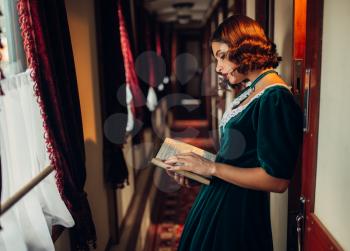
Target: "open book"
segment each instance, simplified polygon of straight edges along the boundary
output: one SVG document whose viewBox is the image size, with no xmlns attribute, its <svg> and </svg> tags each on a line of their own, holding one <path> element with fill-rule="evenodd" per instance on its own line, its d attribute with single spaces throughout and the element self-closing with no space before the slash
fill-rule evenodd
<svg viewBox="0 0 350 251">
<path fill-rule="evenodd" d="M 166 138 L 156 156 L 156 157 L 151 160 L 153 164 L 166 170 L 167 165 L 163 162 L 170 157 L 179 153 L 192 152 L 205 158 L 212 161 L 216 161 L 215 160 L 216 155 L 204 150 L 186 143 L 176 140 L 170 138 Z M 205 176 L 197 174 L 192 172 L 180 170 L 176 170 L 176 172 L 186 177 L 206 185 L 210 185 L 211 176 Z"/>
</svg>

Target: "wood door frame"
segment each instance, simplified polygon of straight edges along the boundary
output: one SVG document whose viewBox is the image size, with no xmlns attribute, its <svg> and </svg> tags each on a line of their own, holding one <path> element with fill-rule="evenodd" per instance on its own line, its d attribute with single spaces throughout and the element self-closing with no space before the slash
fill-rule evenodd
<svg viewBox="0 0 350 251">
<path fill-rule="evenodd" d="M 304 87 L 303 85 L 304 81 L 305 63 L 306 31 L 306 7 L 307 0 L 293 1 L 293 52 L 292 73 L 292 91 L 298 103 L 303 107 L 303 99 L 301 94 L 304 93 Z M 300 153 L 293 179 L 291 180 L 288 191 L 288 223 L 287 244 L 288 250 L 296 250 L 298 243 L 296 219 L 300 209 L 299 200 L 301 195 L 302 171 L 302 158 Z"/>
<path fill-rule="evenodd" d="M 274 16 L 275 12 L 274 11 L 274 7 L 275 5 L 274 0 L 256 0 L 255 3 L 255 19 L 263 28 L 267 37 L 269 37 L 269 39 L 273 41 L 274 39 Z"/>
<path fill-rule="evenodd" d="M 305 88 L 309 83 L 309 111 L 308 120 L 309 118 L 308 130 L 304 134 L 304 139 L 302 153 L 302 194 L 305 198 L 305 213 L 306 217 L 305 222 L 304 245 L 304 250 L 343 250 L 318 218 L 314 213 L 316 180 L 317 159 L 318 141 L 319 118 L 320 102 L 320 90 L 322 51 L 323 7 L 324 0 L 307 0 L 306 14 L 305 59 L 305 68 L 310 69 L 310 73 L 304 76 L 305 82 L 303 90 L 303 97 L 305 94 Z"/>
<path fill-rule="evenodd" d="M 246 0 L 235 0 L 232 6 L 226 6 L 228 7 L 227 11 L 227 15 L 231 12 L 233 12 L 235 14 L 239 14 L 246 15 Z"/>
</svg>

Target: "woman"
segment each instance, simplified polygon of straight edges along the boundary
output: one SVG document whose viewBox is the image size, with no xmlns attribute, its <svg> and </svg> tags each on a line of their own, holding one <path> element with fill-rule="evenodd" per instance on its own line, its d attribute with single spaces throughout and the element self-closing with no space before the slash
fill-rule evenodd
<svg viewBox="0 0 350 251">
<path fill-rule="evenodd" d="M 168 166 L 168 174 L 172 175 L 179 184 L 189 187 L 189 181 L 184 177 L 173 174 L 172 170 L 187 170 L 203 175 L 213 175 L 212 184 L 202 187 L 187 217 L 179 245 L 178 250 L 205 251 L 231 251 L 250 250 L 269 251 L 273 250 L 270 218 L 269 199 L 269 192 L 283 193 L 287 188 L 295 167 L 302 141 L 302 113 L 287 85 L 283 80 L 273 69 L 277 67 L 280 60 L 276 51 L 276 47 L 266 36 L 261 26 L 255 21 L 245 16 L 235 15 L 224 20 L 215 31 L 211 40 L 211 46 L 213 54 L 217 61 L 216 71 L 228 81 L 230 86 L 244 85 L 245 81 L 250 81 L 231 104 L 231 108 L 226 111 L 220 123 L 221 136 L 219 149 L 215 162 L 210 162 L 192 153 L 179 154 L 165 161 Z M 180 162 L 184 166 L 173 166 Z"/>
</svg>

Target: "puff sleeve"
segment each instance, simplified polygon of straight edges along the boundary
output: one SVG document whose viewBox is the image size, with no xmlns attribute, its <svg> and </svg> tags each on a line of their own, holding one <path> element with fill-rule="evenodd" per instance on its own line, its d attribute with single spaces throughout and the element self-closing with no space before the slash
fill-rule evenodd
<svg viewBox="0 0 350 251">
<path fill-rule="evenodd" d="M 288 90 L 283 87 L 269 90 L 261 97 L 258 109 L 258 114 L 255 118 L 255 128 L 257 139 L 257 156 L 262 168 L 270 175 L 279 178 L 288 179 L 292 178 L 301 147 L 303 134 L 302 123 L 302 112 L 299 106 L 295 101 L 293 96 Z"/>
</svg>

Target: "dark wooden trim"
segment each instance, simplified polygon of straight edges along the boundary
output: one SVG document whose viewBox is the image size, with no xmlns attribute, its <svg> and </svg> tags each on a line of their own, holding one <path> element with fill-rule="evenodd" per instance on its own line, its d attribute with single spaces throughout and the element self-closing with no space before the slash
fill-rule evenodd
<svg viewBox="0 0 350 251">
<path fill-rule="evenodd" d="M 221 6 L 223 13 L 224 20 L 227 16 L 228 12 L 228 0 L 221 0 Z"/>
<path fill-rule="evenodd" d="M 310 80 L 309 121 L 309 131 L 304 134 L 303 159 L 303 170 L 302 174 L 303 178 L 302 185 L 302 194 L 307 198 L 306 209 L 307 212 L 313 212 L 314 208 L 316 177 L 317 162 L 318 136 L 320 93 L 321 62 L 322 42 L 323 5 L 323 0 L 308 0 L 307 11 L 306 46 L 306 61 L 305 65 L 306 69 L 311 69 Z"/>
<path fill-rule="evenodd" d="M 295 68 L 296 65 L 294 63 L 296 60 L 300 60 L 301 66 L 301 73 L 305 72 L 306 44 L 306 14 L 307 8 L 306 1 L 294 1 L 294 5 L 293 7 L 294 11 L 293 34 L 293 62 L 292 68 L 294 73 L 296 69 Z M 302 73 L 299 80 L 300 82 L 300 89 L 298 86 L 298 80 L 296 75 L 292 73 L 292 79 L 293 93 L 299 96 L 299 103 L 302 104 L 303 102 L 301 95 L 303 92 L 304 88 L 303 84 L 305 79 Z"/>
<path fill-rule="evenodd" d="M 331 234 L 321 222 L 318 217 L 314 214 L 310 214 L 308 217 L 307 223 L 306 227 L 308 234 L 310 237 L 307 243 L 306 242 L 305 250 L 311 250 L 309 251 L 318 250 L 325 250 L 340 251 L 344 251 L 344 250 L 339 244 L 332 236 Z"/>
<path fill-rule="evenodd" d="M 306 220 L 305 225 L 306 227 L 303 241 L 305 250 L 316 250 L 311 247 L 318 245 L 314 241 L 318 239 L 314 236 L 315 231 L 308 231 L 309 227 L 311 224 L 311 215 L 314 211 L 317 161 L 318 137 L 319 110 L 320 98 L 320 84 L 321 62 L 322 40 L 323 5 L 323 1 L 313 0 L 307 1 L 306 20 L 306 45 L 305 49 L 306 57 L 305 68 L 311 70 L 311 75 L 304 81 L 310 81 L 309 120 L 309 131 L 304 134 L 303 151 L 302 178 L 302 195 L 306 198 L 305 209 Z"/>
<path fill-rule="evenodd" d="M 255 19 L 264 29 L 266 34 L 268 34 L 267 30 L 268 28 L 268 20 L 269 16 L 268 9 L 268 0 L 255 0 Z"/>
<path fill-rule="evenodd" d="M 120 237 L 120 233 L 118 230 L 118 219 L 119 217 L 117 208 L 116 191 L 108 186 L 106 186 L 107 195 L 108 201 L 107 200 L 109 216 L 108 220 L 109 224 L 110 238 L 111 244 L 117 243 Z"/>
<path fill-rule="evenodd" d="M 229 7 L 228 8 L 228 13 L 232 11 L 235 14 L 239 14 L 246 15 L 246 0 L 235 0 L 233 5 Z"/>
<path fill-rule="evenodd" d="M 212 23 L 213 21 L 215 25 L 215 28 L 214 31 L 219 24 L 218 21 L 218 16 L 219 8 L 217 7 L 213 10 L 210 20 L 211 18 Z M 213 32 L 212 30 L 211 35 Z"/>
<path fill-rule="evenodd" d="M 306 199 L 306 224 L 304 240 L 305 246 L 305 250 L 343 250 L 330 233 L 317 217 L 314 213 L 316 182 L 317 160 L 319 119 L 321 79 L 322 48 L 323 12 L 324 0 L 308 0 L 306 14 L 306 42 L 305 53 L 306 57 L 305 68 L 312 71 L 305 80 L 310 82 L 309 117 L 309 130 L 304 135 L 303 154 L 302 185 L 302 193 Z"/>
<path fill-rule="evenodd" d="M 137 55 L 138 51 L 139 51 L 138 44 L 139 39 L 136 27 L 136 13 L 135 8 L 136 10 L 136 5 L 138 1 L 134 0 L 130 0 L 129 3 L 130 7 L 130 12 L 131 28 L 133 36 L 133 44 L 132 42 L 133 48 L 134 56 Z"/>
<path fill-rule="evenodd" d="M 292 73 L 296 71 L 294 62 L 298 61 L 301 65 L 301 70 L 300 76 L 295 75 L 297 74 L 292 74 L 292 79 L 293 92 L 296 97 L 301 105 L 303 105 L 303 99 L 301 95 L 304 89 L 304 83 L 305 61 L 306 53 L 305 55 L 306 43 L 306 9 L 307 11 L 306 1 L 294 1 L 294 7 L 293 5 L 294 12 L 293 35 L 293 56 Z M 302 156 L 300 156 L 296 169 L 294 177 L 291 182 L 289 191 L 288 204 L 289 211 L 295 211 L 299 210 L 299 198 L 301 194 L 302 160 L 301 161 Z M 297 86 L 300 85 L 300 87 Z"/>
<path fill-rule="evenodd" d="M 294 1 L 293 12 L 293 51 L 292 74 L 292 79 L 293 93 L 298 102 L 302 107 L 303 100 L 302 95 L 304 87 L 305 58 L 306 36 L 306 1 Z M 296 169 L 293 178 L 290 183 L 288 191 L 288 223 L 287 244 L 288 250 L 297 250 L 297 246 L 296 217 L 299 213 L 300 207 L 299 199 L 301 195 L 302 173 L 302 154 L 300 154 L 296 167 Z M 300 75 L 295 74 L 296 60 L 299 60 L 300 64 Z"/>
<path fill-rule="evenodd" d="M 306 2 L 305 0 L 303 1 L 294 1 L 294 21 L 293 26 L 294 45 L 293 52 L 294 58 L 300 58 L 305 59 L 306 39 L 306 11 L 307 7 Z"/>
<path fill-rule="evenodd" d="M 264 29 L 265 30 L 265 34 L 272 40 L 273 40 L 274 26 L 274 0 L 255 0 L 255 5 L 256 21 L 260 23 Z"/>
<path fill-rule="evenodd" d="M 269 0 L 268 3 L 269 18 L 268 19 L 268 31 L 267 35 L 273 42 L 274 40 L 274 36 L 275 18 L 275 0 Z"/>
</svg>

